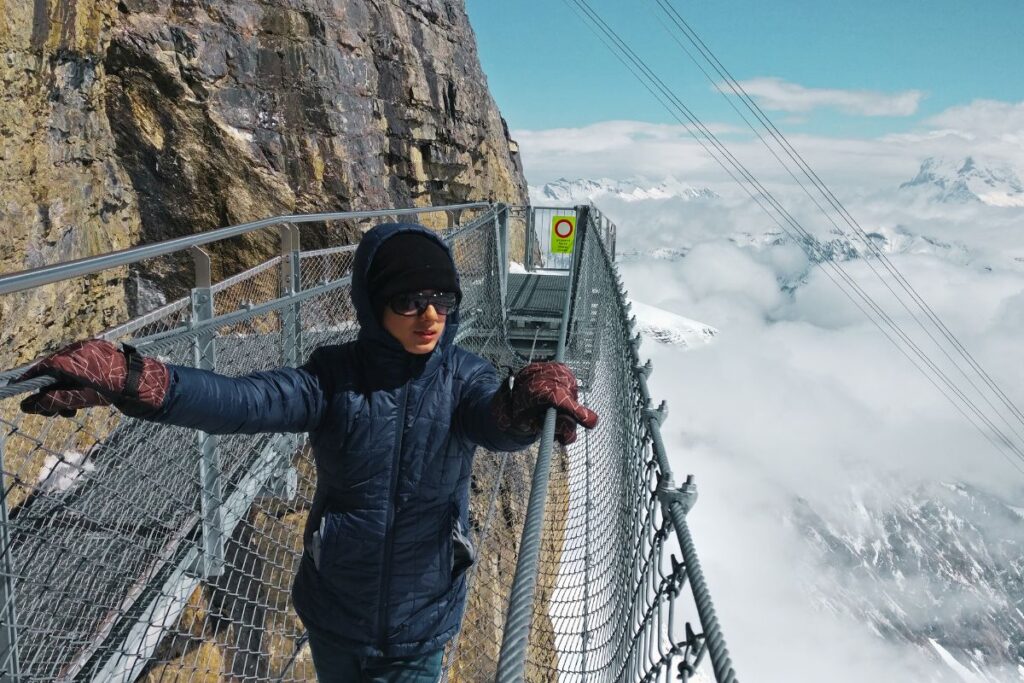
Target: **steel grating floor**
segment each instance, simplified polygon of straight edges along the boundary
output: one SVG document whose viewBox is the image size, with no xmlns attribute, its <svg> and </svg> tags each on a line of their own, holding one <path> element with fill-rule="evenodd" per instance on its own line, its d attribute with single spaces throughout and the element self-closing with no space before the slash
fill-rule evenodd
<svg viewBox="0 0 1024 683">
<path fill-rule="evenodd" d="M 514 273 L 508 275 L 508 318 L 561 318 L 570 278 L 565 276 L 531 273 L 524 274 Z"/>
</svg>

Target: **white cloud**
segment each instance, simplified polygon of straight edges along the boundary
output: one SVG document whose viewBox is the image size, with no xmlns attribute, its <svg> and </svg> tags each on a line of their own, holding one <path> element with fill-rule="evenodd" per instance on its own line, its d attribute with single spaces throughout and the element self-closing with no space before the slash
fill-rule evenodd
<svg viewBox="0 0 1024 683">
<path fill-rule="evenodd" d="M 741 87 L 757 101 L 760 106 L 768 110 L 791 112 L 806 112 L 822 108 L 833 108 L 848 114 L 864 116 L 909 116 L 916 113 L 924 92 L 913 90 L 892 93 L 864 90 L 850 90 L 826 88 L 810 88 L 773 77 L 765 77 L 740 81 Z M 728 91 L 724 84 L 720 84 L 721 89 Z"/>
<path fill-rule="evenodd" d="M 922 160 L 928 157 L 962 158 L 971 154 L 1024 169 L 1024 104 L 980 100 L 970 104 L 951 108 L 929 119 L 912 132 L 870 138 L 835 137 L 801 134 L 787 134 L 789 141 L 844 202 L 862 192 L 894 188 L 916 174 Z M 670 175 L 697 186 L 707 186 L 724 195 L 736 195 L 742 191 L 710 155 L 690 136 L 685 126 L 626 121 L 597 123 L 577 128 L 542 131 L 512 131 L 520 145 L 528 180 L 536 186 L 560 177 L 579 178 L 644 176 L 658 178 Z M 709 125 L 736 157 L 757 177 L 771 188 L 795 185 L 792 179 L 757 139 L 728 124 L 716 122 Z"/>
<path fill-rule="evenodd" d="M 934 129 L 961 135 L 969 139 L 980 137 L 990 137 L 1004 140 L 1024 147 L 1024 102 L 1014 103 L 991 100 L 977 100 L 965 105 L 952 107 L 925 121 L 924 125 Z"/>
<path fill-rule="evenodd" d="M 947 680 L 930 653 L 878 637 L 864 620 L 843 614 L 839 594 L 860 586 L 828 584 L 828 556 L 818 556 L 790 520 L 794 499 L 801 497 L 838 527 L 861 535 L 869 545 L 878 531 L 849 516 L 855 491 L 870 491 L 883 509 L 920 484 L 963 480 L 1018 500 L 1024 480 L 878 332 L 816 268 L 803 277 L 808 262 L 792 243 L 746 248 L 724 238 L 751 229 L 749 205 L 724 206 L 643 202 L 600 207 L 617 223 L 619 244 L 627 250 L 671 245 L 689 250 L 678 262 L 630 259 L 619 264 L 631 297 L 719 328 L 715 344 L 686 351 L 645 341 L 642 353 L 653 358 L 652 394 L 668 400 L 670 411 L 663 433 L 678 480 L 694 472 L 702 495 L 689 519 L 738 672 L 751 672 L 764 681 Z M 913 232 L 960 240 L 965 244 L 891 255 L 892 260 L 1019 406 L 1024 404 L 1024 373 L 1014 351 L 1024 330 L 1024 268 L 1004 252 L 1021 251 L 1019 232 L 1024 223 L 1024 211 L 983 207 L 904 206 L 888 200 L 865 213 L 865 222 L 900 223 Z M 947 582 L 949 577 L 927 575 L 885 587 L 889 595 L 878 600 L 907 599 L 907 623 L 926 625 L 946 612 L 955 615 L 977 595 L 952 593 L 940 604 L 915 614 L 911 597 Z M 845 263 L 849 272 L 881 302 L 885 293 L 862 260 Z M 765 633 L 785 633 L 786 642 L 803 642 L 802 656 L 779 662 L 777 641 Z M 886 304 L 907 331 L 915 325 L 905 310 Z M 832 609 L 824 609 L 811 584 L 831 594 Z M 992 680 L 1009 680 L 1003 671 L 989 671 Z"/>
<path fill-rule="evenodd" d="M 1019 501 L 1023 479 L 851 303 L 791 242 L 770 246 L 758 237 L 777 227 L 738 191 L 682 127 L 619 121 L 569 130 L 517 132 L 531 184 L 559 177 L 673 177 L 723 194 L 722 200 L 690 202 L 674 199 L 632 202 L 603 198 L 598 206 L 618 224 L 619 252 L 668 248 L 687 253 L 681 261 L 631 259 L 620 264 L 631 298 L 718 328 L 715 343 L 686 351 L 645 341 L 642 353 L 653 358 L 652 394 L 671 405 L 664 433 L 677 478 L 695 472 L 702 497 L 689 519 L 738 672 L 766 681 L 945 680 L 932 653 L 887 643 L 862 619 L 852 619 L 814 599 L 808 584 L 824 577 L 823 561 L 787 520 L 797 495 L 842 528 L 859 530 L 869 542 L 872 528 L 860 529 L 849 515 L 854 487 L 874 489 L 882 507 L 926 482 L 965 481 Z M 793 135 L 790 140 L 866 229 L 886 235 L 895 247 L 891 259 L 1018 406 L 1024 406 L 1024 365 L 1018 363 L 1024 326 L 1024 211 L 975 205 L 933 204 L 898 191 L 898 184 L 913 177 L 924 157 L 986 157 L 1024 169 L 1024 104 L 978 101 L 936 114 L 911 133 L 870 139 Z M 756 142 L 722 126 L 730 148 L 819 236 L 832 228 Z M 862 260 L 845 266 L 877 298 L 887 294 Z M 800 656 L 780 661 L 778 635 L 803 645 Z M 910 331 L 916 326 L 905 310 L 889 302 L 887 309 Z M 924 576 L 914 592 L 945 578 Z M 943 358 L 917 330 L 932 357 Z M 1007 680 L 1002 672 L 989 672 L 994 680 Z M 931 620 L 935 611 L 910 616 Z M 901 585 L 886 588 L 900 598 Z"/>
</svg>

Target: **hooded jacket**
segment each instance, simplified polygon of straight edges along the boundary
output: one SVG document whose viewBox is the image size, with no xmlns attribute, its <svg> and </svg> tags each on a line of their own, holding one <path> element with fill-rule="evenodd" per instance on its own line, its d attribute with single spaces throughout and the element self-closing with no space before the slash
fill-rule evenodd
<svg viewBox="0 0 1024 683">
<path fill-rule="evenodd" d="M 372 309 L 366 283 L 367 272 L 381 243 L 402 232 L 421 232 L 448 248 L 433 232 L 414 224 L 383 224 L 368 232 L 358 247 L 353 264 L 351 295 L 361 329 L 355 342 L 316 349 L 304 365 L 232 378 L 181 366 L 171 366 L 171 384 L 161 409 L 149 419 L 196 428 L 211 433 L 308 432 L 317 471 L 316 491 L 304 534 L 305 549 L 293 589 L 294 606 L 307 628 L 326 634 L 347 650 L 362 655 L 396 657 L 424 654 L 441 648 L 458 630 L 466 595 L 465 573 L 473 555 L 464 540 L 468 527 L 468 497 L 473 453 L 478 445 L 494 451 L 520 450 L 536 439 L 501 432 L 490 414 L 490 402 L 500 385 L 495 370 L 486 360 L 453 344 L 459 325 L 458 311 L 448 314 L 443 334 L 431 354 L 411 355 L 381 326 Z"/>
</svg>

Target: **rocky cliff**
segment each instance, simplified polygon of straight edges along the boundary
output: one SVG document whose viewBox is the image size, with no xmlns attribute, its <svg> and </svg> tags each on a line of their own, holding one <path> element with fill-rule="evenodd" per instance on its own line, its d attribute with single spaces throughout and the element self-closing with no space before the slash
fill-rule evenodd
<svg viewBox="0 0 1024 683">
<path fill-rule="evenodd" d="M 488 92 L 462 0 L 0 0 L 0 79 L 0 273 L 36 267 L 282 213 L 429 205 L 474 200 L 525 201 L 525 184 L 503 122 Z M 178 296 L 187 284 L 171 274 L 185 272 L 182 261 L 143 263 L 133 278 L 122 268 L 22 295 L 0 297 L 0 360 L 5 367 L 31 359 L 43 348 L 106 328 L 138 311 L 137 284 Z M 275 235 L 261 234 L 216 246 L 215 268 L 227 274 L 266 258 L 276 247 Z M 305 244 L 344 240 L 351 225 L 303 232 Z"/>
</svg>

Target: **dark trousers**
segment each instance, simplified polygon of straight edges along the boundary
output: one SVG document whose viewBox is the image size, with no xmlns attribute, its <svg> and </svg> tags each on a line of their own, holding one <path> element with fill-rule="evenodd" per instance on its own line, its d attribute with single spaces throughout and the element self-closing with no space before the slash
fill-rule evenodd
<svg viewBox="0 0 1024 683">
<path fill-rule="evenodd" d="M 319 683 L 436 683 L 440 677 L 442 665 L 443 649 L 426 655 L 392 658 L 359 656 L 337 648 L 328 638 L 310 632 L 310 644 L 313 661 Z"/>
</svg>

